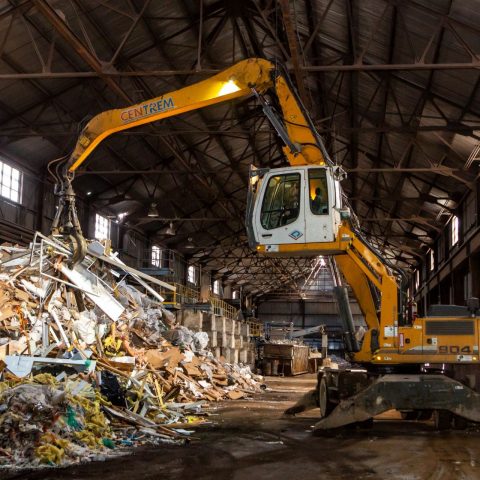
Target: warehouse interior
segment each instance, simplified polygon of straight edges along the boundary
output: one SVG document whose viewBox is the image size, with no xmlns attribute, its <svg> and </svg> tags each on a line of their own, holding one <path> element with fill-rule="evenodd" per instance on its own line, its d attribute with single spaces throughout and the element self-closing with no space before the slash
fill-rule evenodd
<svg viewBox="0 0 480 480">
<path fill-rule="evenodd" d="M 291 478 L 327 474 L 332 478 L 479 478 L 475 447 L 480 417 L 479 307 L 480 289 L 480 240 L 478 170 L 480 158 L 480 10 L 474 0 L 243 0 L 0 0 L 0 354 L 2 369 L 0 416 L 29 402 L 27 393 L 40 386 L 54 417 L 76 410 L 80 427 L 65 426 L 20 439 L 18 419 L 0 421 L 0 464 L 7 478 L 45 478 L 45 464 L 50 478 L 117 478 L 140 474 L 147 478 Z M 341 185 L 342 208 L 337 208 L 339 252 L 307 240 L 295 229 L 285 243 L 304 246 L 304 250 L 271 250 L 266 240 L 251 241 L 249 218 L 253 179 L 300 166 L 301 149 L 313 144 L 285 138 L 299 126 L 289 118 L 277 79 L 284 79 L 302 115 L 316 142 L 317 155 L 334 185 Z M 349 428 L 333 435 L 314 436 L 317 421 L 345 398 L 330 400 L 330 383 L 322 406 L 321 378 L 337 378 L 321 368 L 342 370 L 352 357 L 371 378 L 393 373 L 443 376 L 468 388 L 468 425 L 459 412 L 466 404 L 396 407 L 375 417 L 369 429 Z M 249 94 L 229 97 L 176 111 L 178 91 L 236 68 L 246 72 L 255 62 L 263 58 L 272 67 L 268 89 L 248 82 Z M 118 108 L 125 124 L 101 138 L 75 172 L 65 175 L 74 148 L 86 149 L 85 134 L 101 113 Z M 72 185 L 77 221 L 51 230 L 69 195 L 59 185 Z M 346 224 L 357 252 L 368 250 L 357 263 L 342 264 Z M 155 105 L 155 114 L 171 109 L 173 114 L 138 122 L 138 105 Z M 379 317 L 379 341 L 363 356 L 373 317 Z M 102 385 L 122 396 L 123 407 L 99 400 Z M 54 406 L 46 388 L 62 390 L 71 406 Z M 313 404 L 287 417 L 283 412 L 298 401 L 308 403 L 309 392 L 316 392 Z M 424 342 L 407 358 L 408 345 L 418 337 L 401 327 L 424 332 Z M 102 430 L 88 430 L 90 408 L 102 416 Z M 75 253 L 78 231 L 89 247 L 79 261 Z M 396 321 L 382 323 L 388 302 Z M 89 362 L 88 373 L 78 373 L 76 362 Z M 358 267 L 366 277 L 364 285 L 350 270 Z M 31 363 L 20 375 L 19 357 Z M 436 317 L 434 332 L 424 318 Z M 226 79 L 240 84 L 240 73 Z M 103 293 L 88 293 L 100 283 Z M 399 285 L 393 294 L 387 280 Z M 345 286 L 346 298 L 336 293 Z"/>
</svg>

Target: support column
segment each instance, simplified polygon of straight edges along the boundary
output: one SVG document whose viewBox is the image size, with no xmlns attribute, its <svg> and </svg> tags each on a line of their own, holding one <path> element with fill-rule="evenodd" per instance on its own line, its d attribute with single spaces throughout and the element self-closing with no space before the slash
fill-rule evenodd
<svg viewBox="0 0 480 480">
<path fill-rule="evenodd" d="M 211 291 L 211 287 L 210 282 L 211 284 L 210 274 L 206 272 L 202 272 L 200 279 L 199 286 L 200 284 L 200 302 L 205 302 L 209 299 Z"/>
<path fill-rule="evenodd" d="M 44 223 L 44 201 L 46 193 L 46 176 L 42 174 L 40 181 L 37 185 L 38 190 L 37 193 L 37 205 L 38 205 L 36 218 L 35 221 L 35 230 L 39 231 L 43 233 L 46 233 L 48 229 L 43 229 Z"/>
<path fill-rule="evenodd" d="M 225 285 L 223 289 L 223 298 L 230 299 L 232 298 L 232 287 L 229 285 Z"/>
<path fill-rule="evenodd" d="M 480 298 L 480 252 L 475 252 L 469 256 L 469 270 L 471 274 L 472 290 L 472 296 L 475 297 Z"/>
</svg>

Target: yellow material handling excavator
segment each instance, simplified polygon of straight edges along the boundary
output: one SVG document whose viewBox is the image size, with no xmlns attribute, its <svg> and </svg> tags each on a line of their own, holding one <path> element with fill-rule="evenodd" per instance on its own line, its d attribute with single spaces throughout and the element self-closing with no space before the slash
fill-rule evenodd
<svg viewBox="0 0 480 480">
<path fill-rule="evenodd" d="M 312 403 L 320 407 L 322 417 L 316 426 L 317 431 L 368 420 L 385 410 L 398 409 L 407 418 L 427 418 L 433 414 L 438 428 L 464 425 L 466 420 L 480 422 L 480 388 L 478 299 L 470 299 L 467 307 L 435 306 L 429 318 L 416 318 L 406 304 L 406 279 L 403 273 L 385 259 L 362 235 L 356 218 L 341 190 L 340 182 L 346 177 L 344 171 L 332 162 L 285 69 L 279 64 L 262 59 L 247 59 L 205 80 L 132 106 L 106 111 L 97 115 L 84 127 L 62 173 L 57 166 L 59 206 L 52 228 L 52 234 L 61 235 L 70 243 L 74 252 L 73 263 L 82 262 L 86 249 L 75 207 L 75 198 L 71 183 L 75 171 L 102 140 L 113 133 L 237 98 L 254 95 L 285 145 L 283 149 L 290 166 L 276 169 L 251 169 L 246 216 L 246 225 L 250 244 L 259 254 L 275 256 L 332 256 L 334 267 L 335 291 L 343 324 L 348 362 L 338 368 L 322 367 L 318 374 L 318 387 L 311 395 Z M 363 338 L 357 339 L 350 309 L 346 283 L 350 286 L 363 314 L 367 328 Z M 277 111 L 267 99 L 269 94 L 276 97 L 282 111 Z M 307 405 L 300 402 L 291 412 L 304 410 Z"/>
</svg>

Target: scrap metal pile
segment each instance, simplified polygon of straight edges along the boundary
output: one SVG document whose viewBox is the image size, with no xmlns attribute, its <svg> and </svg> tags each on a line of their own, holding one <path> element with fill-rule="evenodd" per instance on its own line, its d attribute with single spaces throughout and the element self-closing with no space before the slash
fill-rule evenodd
<svg viewBox="0 0 480 480">
<path fill-rule="evenodd" d="M 69 247 L 60 241 L 37 233 L 30 248 L 0 245 L 0 464 L 8 466 L 56 465 L 84 461 L 142 443 L 183 442 L 192 436 L 191 428 L 207 421 L 208 403 L 225 399 L 238 399 L 260 390 L 260 378 L 253 375 L 248 367 L 226 364 L 216 360 L 208 350 L 208 335 L 203 332 L 193 332 L 176 324 L 174 315 L 162 306 L 162 299 L 155 287 L 160 281 L 128 267 L 99 242 L 90 242 L 87 255 L 82 263 L 74 265 Z"/>
</svg>

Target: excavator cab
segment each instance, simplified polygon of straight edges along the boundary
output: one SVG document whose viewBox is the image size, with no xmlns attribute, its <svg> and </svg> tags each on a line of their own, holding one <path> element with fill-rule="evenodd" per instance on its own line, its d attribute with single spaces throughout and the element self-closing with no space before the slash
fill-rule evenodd
<svg viewBox="0 0 480 480">
<path fill-rule="evenodd" d="M 266 253 L 278 253 L 280 245 L 297 245 L 335 242 L 336 233 L 341 222 L 341 187 L 331 166 L 310 165 L 308 166 L 289 167 L 274 169 L 261 169 L 251 168 L 248 197 L 246 222 L 250 245 L 254 248 L 264 244 Z M 295 248 L 288 253 L 295 253 Z"/>
</svg>

